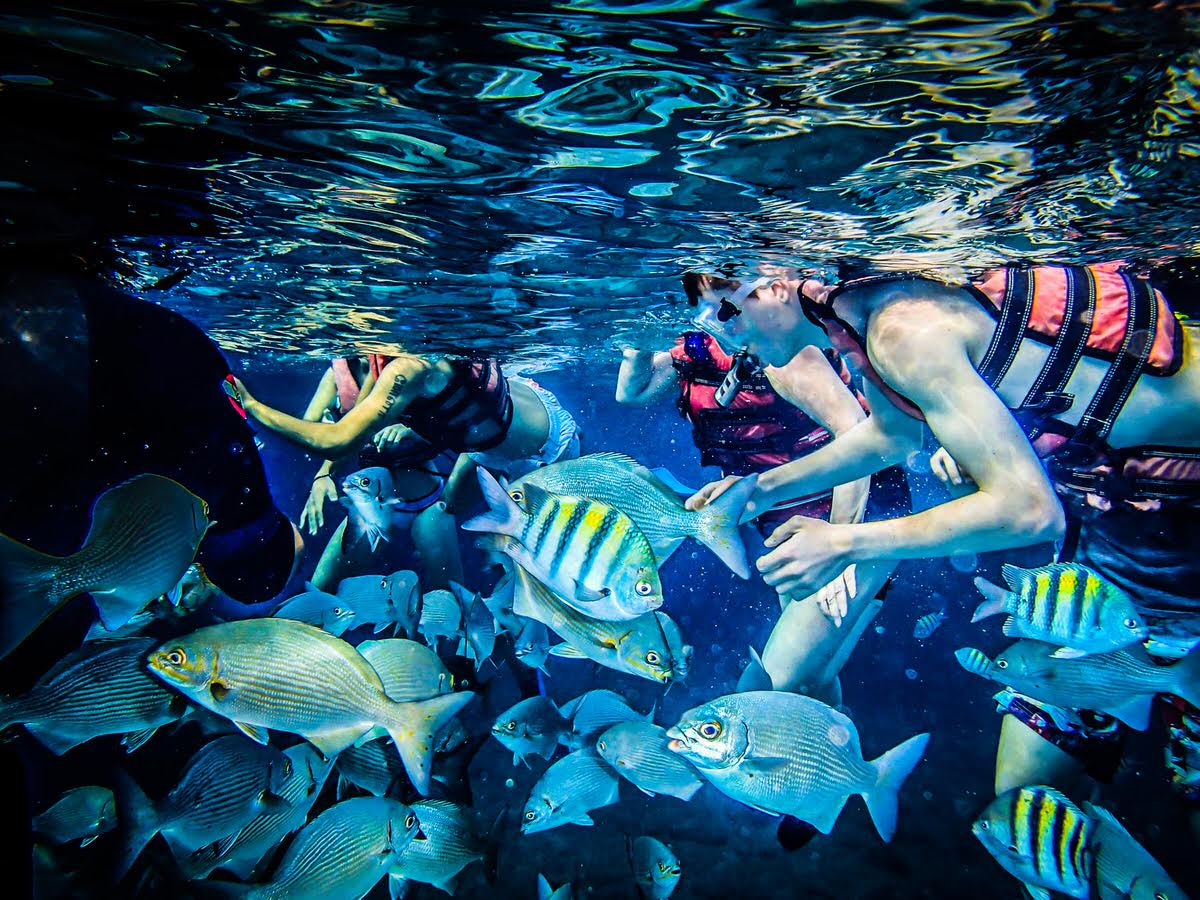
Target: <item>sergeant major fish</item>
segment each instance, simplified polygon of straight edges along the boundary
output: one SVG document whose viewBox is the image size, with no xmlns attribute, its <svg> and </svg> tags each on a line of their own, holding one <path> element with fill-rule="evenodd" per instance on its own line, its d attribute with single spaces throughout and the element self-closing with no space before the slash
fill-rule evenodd
<svg viewBox="0 0 1200 900">
<path fill-rule="evenodd" d="M 850 718 L 819 701 L 801 695 L 774 691 L 758 691 L 722 696 L 686 712 L 677 725 L 668 730 L 669 748 L 696 766 L 702 775 L 727 796 L 767 813 L 790 815 L 809 823 L 825 834 L 831 831 L 850 794 L 861 794 L 880 837 L 889 842 L 896 828 L 899 788 L 920 760 L 930 737 L 926 734 L 914 736 L 873 761 L 864 761 L 856 728 Z"/>
<path fill-rule="evenodd" d="M 647 836 L 642 836 L 633 841 L 629 847 L 629 854 L 635 882 L 642 897 L 646 900 L 665 900 L 671 896 L 679 882 L 682 872 L 678 858 L 671 849 L 657 839 Z"/>
<path fill-rule="evenodd" d="M 1076 564 L 1056 564 L 1028 570 L 1007 564 L 1001 570 L 1008 587 L 1007 591 L 981 578 L 975 578 L 975 586 L 985 598 L 972 616 L 972 623 L 999 613 L 1010 614 L 1002 629 L 1007 636 L 1032 639 L 1060 645 L 1055 657 L 1070 658 L 1115 650 L 1146 640 L 1148 632 L 1130 596 L 1087 567 Z"/>
<path fill-rule="evenodd" d="M 477 474 L 490 511 L 463 523 L 463 529 L 504 534 L 516 539 L 503 545 L 501 549 L 570 604 L 591 617 L 613 621 L 631 619 L 662 606 L 662 590 L 654 554 L 649 542 L 629 517 L 612 506 L 584 498 L 549 494 L 532 483 L 506 493 L 490 473 L 481 468 Z"/>
<path fill-rule="evenodd" d="M 79 840 L 81 847 L 88 846 L 100 835 L 112 830 L 117 822 L 116 808 L 112 790 L 106 787 L 90 785 L 69 790 L 55 803 L 33 819 L 32 831 L 56 844 L 62 844 Z"/>
<path fill-rule="evenodd" d="M 944 610 L 927 614 L 920 617 L 915 623 L 913 633 L 913 637 L 919 640 L 926 640 L 941 627 L 947 617 Z"/>
<path fill-rule="evenodd" d="M 150 657 L 150 669 L 163 680 L 207 708 L 229 718 L 253 738 L 265 744 L 269 728 L 300 734 L 328 756 L 346 748 L 377 725 L 383 726 L 397 746 L 413 784 L 422 795 L 428 793 L 434 733 L 472 698 L 471 692 L 448 694 L 417 702 L 399 703 L 388 698 L 378 674 L 354 648 L 320 629 L 290 620 L 273 618 L 238 621 L 203 628 L 187 636 L 163 643 Z"/>
<path fill-rule="evenodd" d="M 590 812 L 617 802 L 619 798 L 618 777 L 593 749 L 585 748 L 576 751 L 552 764 L 534 786 L 523 810 L 521 828 L 522 834 L 531 834 L 567 824 L 593 825 Z"/>
<path fill-rule="evenodd" d="M 711 505 L 696 511 L 687 510 L 678 495 L 651 471 L 631 457 L 616 452 L 602 452 L 556 463 L 537 469 L 514 482 L 509 488 L 518 490 L 529 483 L 553 494 L 583 497 L 602 502 L 628 515 L 651 543 L 659 566 L 665 562 L 687 537 L 692 537 L 707 547 L 740 578 L 747 579 L 750 574 L 744 546 L 738 530 L 738 524 L 746 503 L 756 486 L 756 477 L 744 478 L 723 494 Z"/>
<path fill-rule="evenodd" d="M 211 525 L 207 503 L 170 478 L 143 474 L 108 490 L 97 498 L 92 511 L 91 526 L 80 551 L 60 558 L 33 549 L 0 534 L 0 658 L 7 655 L 60 606 L 80 594 L 91 594 L 105 629 L 114 632 L 155 599 L 173 590 L 192 562 L 203 537 Z"/>
</svg>

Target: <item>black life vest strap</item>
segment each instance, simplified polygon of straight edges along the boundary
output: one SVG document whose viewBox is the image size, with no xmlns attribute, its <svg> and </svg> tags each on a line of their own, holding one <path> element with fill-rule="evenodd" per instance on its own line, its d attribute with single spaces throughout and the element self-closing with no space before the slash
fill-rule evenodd
<svg viewBox="0 0 1200 900">
<path fill-rule="evenodd" d="M 1158 307 L 1153 288 L 1148 279 L 1134 277 L 1122 272 L 1130 298 L 1126 330 L 1118 355 L 1107 371 L 1089 406 L 1082 417 L 1072 438 L 1073 443 L 1095 446 L 1104 442 L 1148 361 L 1153 345 L 1158 323 Z"/>
<path fill-rule="evenodd" d="M 1032 311 L 1034 295 L 1034 280 L 1030 271 L 1024 267 L 1014 267 L 1008 273 L 1005 297 L 991 341 L 977 369 L 980 375 L 993 389 L 997 388 L 1014 361 L 1022 343 L 1024 333 Z"/>
<path fill-rule="evenodd" d="M 701 450 L 736 452 L 741 454 L 779 452 L 789 452 L 798 439 L 791 429 L 783 428 L 774 433 L 757 438 L 748 438 L 737 433 L 742 429 L 757 425 L 779 425 L 778 420 L 756 408 L 737 409 L 729 408 L 709 408 L 700 411 L 694 430 L 694 437 Z"/>
<path fill-rule="evenodd" d="M 1066 272 L 1066 293 L 1061 325 L 1054 344 L 1041 370 L 1020 407 L 1047 408 L 1057 397 L 1066 402 L 1055 403 L 1056 414 L 1067 411 L 1075 399 L 1064 392 L 1086 348 L 1095 314 L 1096 288 L 1092 271 L 1086 267 L 1067 267 Z"/>
</svg>

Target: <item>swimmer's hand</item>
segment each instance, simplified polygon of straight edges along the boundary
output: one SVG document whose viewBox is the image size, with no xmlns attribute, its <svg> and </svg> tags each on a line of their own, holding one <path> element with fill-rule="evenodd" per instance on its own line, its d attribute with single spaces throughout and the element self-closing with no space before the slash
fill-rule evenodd
<svg viewBox="0 0 1200 900">
<path fill-rule="evenodd" d="M 933 474 L 947 486 L 960 486 L 973 481 L 969 474 L 962 470 L 954 459 L 944 447 L 939 447 L 930 458 L 930 464 Z"/>
<path fill-rule="evenodd" d="M 411 429 L 401 424 L 392 424 L 376 432 L 372 439 L 376 447 L 381 453 L 397 448 L 408 435 L 412 434 Z"/>
<path fill-rule="evenodd" d="M 300 515 L 299 522 L 300 527 L 304 528 L 307 522 L 309 534 L 315 536 L 324 525 L 323 509 L 327 501 L 333 502 L 337 500 L 337 491 L 334 478 L 329 475 L 323 475 L 314 480 L 304 507 Z"/>
<path fill-rule="evenodd" d="M 740 480 L 741 476 L 728 476 L 722 479 L 710 483 L 698 491 L 685 502 L 685 509 L 692 511 L 699 510 L 713 502 L 732 486 Z"/>
<path fill-rule="evenodd" d="M 242 407 L 249 413 L 251 408 L 256 402 L 252 395 L 251 395 L 242 381 L 235 376 L 231 376 L 233 385 L 236 390 L 237 394 L 236 398 Z"/>
<path fill-rule="evenodd" d="M 795 516 L 774 530 L 764 544 L 772 550 L 757 560 L 756 566 L 763 575 L 764 581 L 781 595 L 804 596 L 830 584 L 851 565 L 849 530 L 855 526 L 833 525 L 819 519 Z M 837 624 L 845 613 L 845 604 L 856 595 L 855 575 L 851 574 L 848 580 L 843 578 L 842 587 L 833 591 L 830 596 L 838 613 L 832 617 Z"/>
<path fill-rule="evenodd" d="M 857 593 L 856 574 L 856 566 L 852 564 L 831 582 L 812 595 L 819 610 L 839 628 L 847 614 L 849 602 L 855 598 Z"/>
</svg>

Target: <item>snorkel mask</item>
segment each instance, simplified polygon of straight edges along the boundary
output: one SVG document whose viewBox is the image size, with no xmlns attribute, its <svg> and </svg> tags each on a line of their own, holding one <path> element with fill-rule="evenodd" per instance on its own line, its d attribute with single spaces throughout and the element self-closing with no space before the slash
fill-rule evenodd
<svg viewBox="0 0 1200 900">
<path fill-rule="evenodd" d="M 762 366 L 746 347 L 744 334 L 739 334 L 737 319 L 742 313 L 741 304 L 758 289 L 771 283 L 772 278 L 765 276 L 743 283 L 729 298 L 722 298 L 716 308 L 707 303 L 702 304 L 700 311 L 693 319 L 693 325 L 711 336 L 729 352 L 733 352 L 733 362 L 725 378 L 714 394 L 714 401 L 723 408 L 730 405 L 744 382 L 761 372 Z"/>
</svg>

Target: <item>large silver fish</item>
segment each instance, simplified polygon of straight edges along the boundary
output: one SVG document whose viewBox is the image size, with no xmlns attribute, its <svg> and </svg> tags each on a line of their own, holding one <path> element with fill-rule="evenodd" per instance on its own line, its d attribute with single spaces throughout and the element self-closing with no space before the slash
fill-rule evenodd
<svg viewBox="0 0 1200 900">
<path fill-rule="evenodd" d="M 355 610 L 337 596 L 321 591 L 309 582 L 305 592 L 283 601 L 273 614 L 274 617 L 290 619 L 307 623 L 321 628 L 338 637 L 355 624 Z"/>
<path fill-rule="evenodd" d="M 398 857 L 420 832 L 417 817 L 410 807 L 391 799 L 365 797 L 342 801 L 329 808 L 301 830 L 287 850 L 269 881 L 251 888 L 241 896 L 256 900 L 360 900 L 386 875 Z"/>
<path fill-rule="evenodd" d="M 423 837 L 413 841 L 402 850 L 390 870 L 390 877 L 408 881 L 429 884 L 453 896 L 459 873 L 471 863 L 485 859 L 485 844 L 475 832 L 468 808 L 443 800 L 425 800 L 413 804 L 412 808 L 418 818 Z"/>
<path fill-rule="evenodd" d="M 1111 812 L 1085 801 L 1082 805 L 1083 811 L 1091 818 L 1093 827 L 1093 849 L 1095 860 L 1095 900 L 1186 900 L 1186 895 L 1158 862 L 1124 827 Z"/>
<path fill-rule="evenodd" d="M 713 504 L 696 511 L 686 510 L 680 497 L 653 472 L 631 457 L 616 452 L 600 452 L 539 468 L 515 481 L 510 487 L 519 489 L 522 485 L 533 484 L 551 493 L 578 496 L 596 500 L 620 510 L 630 517 L 650 542 L 660 567 L 688 536 L 710 548 L 739 578 L 748 579 L 750 574 L 744 546 L 737 528 L 745 505 L 756 486 L 757 477 L 743 478 Z"/>
<path fill-rule="evenodd" d="M 672 894 L 679 882 L 682 871 L 678 858 L 670 848 L 653 837 L 643 836 L 633 841 L 629 850 L 630 860 L 635 882 L 642 897 L 646 900 L 665 900 Z"/>
<path fill-rule="evenodd" d="M 974 648 L 962 648 L 955 653 L 960 664 L 970 672 L 995 681 L 1052 706 L 1106 712 L 1138 730 L 1145 730 L 1149 725 L 1152 702 L 1158 693 L 1172 693 L 1195 705 L 1200 703 L 1200 652 L 1195 651 L 1171 666 L 1157 666 L 1142 648 L 1136 646 L 1116 651 L 1077 658 L 1058 658 L 1055 645 L 1023 639 L 998 655 L 994 661 Z"/>
<path fill-rule="evenodd" d="M 309 743 L 299 743 L 283 752 L 292 763 L 291 772 L 279 789 L 280 803 L 268 804 L 236 834 L 197 850 L 180 863 L 185 876 L 191 879 L 207 877 L 217 867 L 226 869 L 242 879 L 248 879 L 264 856 L 279 845 L 287 836 L 304 825 L 333 766 L 335 760 L 323 758 Z"/>
<path fill-rule="evenodd" d="M 146 671 L 146 657 L 156 642 L 149 638 L 130 638 L 90 642 L 65 657 L 49 671 L 23 696 L 0 702 L 0 730 L 21 722 L 32 735 L 59 755 L 86 741 L 102 735 L 123 734 L 127 736 L 127 749 L 133 749 L 145 742 L 159 726 L 178 720 L 189 706 L 184 699 Z"/>
<path fill-rule="evenodd" d="M 526 835 L 568 824 L 588 826 L 594 824 L 589 814 L 596 809 L 616 803 L 619 798 L 619 779 L 613 770 L 590 747 L 575 751 L 551 765 L 534 786 L 523 810 L 521 830 Z"/>
<path fill-rule="evenodd" d="M 387 697 L 378 673 L 352 646 L 318 628 L 291 620 L 270 618 L 240 621 L 203 628 L 187 636 L 166 642 L 151 655 L 149 666 L 160 678 L 201 705 L 234 721 L 249 735 L 265 744 L 269 728 L 300 734 L 328 756 L 348 747 L 377 725 L 384 727 L 395 743 L 414 786 L 424 795 L 429 789 L 434 734 L 472 698 L 472 693 L 446 694 L 423 701 L 400 704 Z"/>
<path fill-rule="evenodd" d="M 433 650 L 417 642 L 405 639 L 385 639 L 358 643 L 356 649 L 371 665 L 380 677 L 387 695 L 398 702 L 421 700 L 452 692 L 454 685 L 454 677 Z"/>
<path fill-rule="evenodd" d="M 101 494 L 93 506 L 91 527 L 80 550 L 63 558 L 40 552 L 0 534 L 0 658 L 8 654 L 51 614 L 70 599 L 86 593 L 92 596 L 105 630 L 116 631 L 153 600 L 173 590 L 184 576 L 210 524 L 208 504 L 175 481 L 157 475 L 140 475 Z"/>
<path fill-rule="evenodd" d="M 92 785 L 75 788 L 64 793 L 58 801 L 33 819 L 33 832 L 57 845 L 79 840 L 81 847 L 89 845 L 100 835 L 112 830 L 117 824 L 117 815 L 113 792 L 106 787 Z"/>
<path fill-rule="evenodd" d="M 687 801 L 706 783 L 692 764 L 669 748 L 665 729 L 649 722 L 635 720 L 616 724 L 602 733 L 596 743 L 596 751 L 616 772 L 648 795 L 666 794 Z"/>
<path fill-rule="evenodd" d="M 720 697 L 686 712 L 677 725 L 667 731 L 670 749 L 691 762 L 710 783 L 732 798 L 767 813 L 791 815 L 829 834 L 850 794 L 861 794 L 880 837 L 889 842 L 896 828 L 899 789 L 923 755 L 929 735 L 916 735 L 873 761 L 864 761 L 855 724 L 845 715 L 819 701 L 801 695 L 774 691 L 756 691 Z"/>
<path fill-rule="evenodd" d="M 564 643 L 551 648 L 551 654 L 563 658 L 586 658 L 612 669 L 665 684 L 680 678 L 680 663 L 674 657 L 661 620 L 667 616 L 658 609 L 631 620 L 613 622 L 596 619 L 582 613 L 559 597 L 520 566 L 514 564 L 515 587 L 513 605 L 514 614 L 542 622 L 563 639 Z"/>
<path fill-rule="evenodd" d="M 409 637 L 415 636 L 419 620 L 420 600 L 417 575 L 413 571 L 401 570 L 386 576 L 380 575 L 353 576 L 342 580 L 337 587 L 337 598 L 354 611 L 354 626 L 373 625 L 377 634 L 391 627 L 394 633 L 402 632 Z"/>
<path fill-rule="evenodd" d="M 278 792 L 292 774 L 293 762 L 278 749 L 259 745 L 241 735 L 230 735 L 213 740 L 194 754 L 187 764 L 179 780 L 162 801 L 153 804 L 129 776 L 121 777 L 115 795 L 125 839 L 120 870 L 126 871 L 154 835 L 160 833 L 166 838 L 177 858 L 182 858 L 208 844 L 236 834 L 258 814 L 282 803 Z"/>
</svg>

